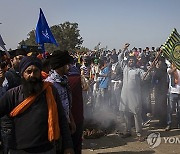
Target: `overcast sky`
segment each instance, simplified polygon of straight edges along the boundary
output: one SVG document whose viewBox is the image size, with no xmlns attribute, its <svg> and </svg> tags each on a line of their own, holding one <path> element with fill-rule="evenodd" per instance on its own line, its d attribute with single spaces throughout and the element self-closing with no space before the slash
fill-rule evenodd
<svg viewBox="0 0 180 154">
<path fill-rule="evenodd" d="M 0 24 L 0 32 L 8 50 L 10 48 L 15 49 L 20 41 L 27 38 L 27 35 L 31 30 L 36 28 L 39 15 L 39 8 L 42 8 L 47 21 L 50 26 L 63 23 L 67 21 L 78 23 L 79 27 L 80 33 L 84 41 L 83 46 L 92 49 L 101 41 L 101 47 L 108 46 L 108 50 L 114 48 L 118 49 L 122 48 L 123 44 L 127 42 L 131 44 L 130 48 L 137 47 L 141 47 L 143 48 L 147 46 L 151 47 L 153 46 L 157 47 L 164 43 L 171 32 L 175 27 L 180 34 L 180 0 L 0 0 Z"/>
</svg>

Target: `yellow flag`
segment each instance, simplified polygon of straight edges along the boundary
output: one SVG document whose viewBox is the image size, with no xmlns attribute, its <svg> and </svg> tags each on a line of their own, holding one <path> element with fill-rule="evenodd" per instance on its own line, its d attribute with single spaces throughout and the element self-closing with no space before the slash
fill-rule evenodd
<svg viewBox="0 0 180 154">
<path fill-rule="evenodd" d="M 163 51 L 163 52 L 170 61 L 174 63 L 174 64 L 177 68 L 178 69 L 180 70 L 180 36 L 176 29 L 174 28 L 172 32 L 165 43 L 163 45 L 161 48 Z"/>
</svg>

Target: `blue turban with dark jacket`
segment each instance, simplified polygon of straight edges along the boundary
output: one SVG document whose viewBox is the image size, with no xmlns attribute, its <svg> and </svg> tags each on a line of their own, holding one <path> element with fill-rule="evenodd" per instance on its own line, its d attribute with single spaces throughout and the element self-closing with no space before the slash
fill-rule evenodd
<svg viewBox="0 0 180 154">
<path fill-rule="evenodd" d="M 22 74 L 26 69 L 28 67 L 32 65 L 36 66 L 37 67 L 41 70 L 42 70 L 42 63 L 40 59 L 36 57 L 26 56 L 25 58 L 24 56 L 19 65 L 19 70 L 21 74 L 22 76 Z"/>
</svg>

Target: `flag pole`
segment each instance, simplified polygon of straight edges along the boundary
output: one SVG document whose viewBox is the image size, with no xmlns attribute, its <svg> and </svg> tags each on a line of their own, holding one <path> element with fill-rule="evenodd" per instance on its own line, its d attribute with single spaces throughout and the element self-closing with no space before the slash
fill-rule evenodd
<svg viewBox="0 0 180 154">
<path fill-rule="evenodd" d="M 143 77 L 143 80 L 145 80 L 145 78 L 146 78 L 148 74 L 157 62 L 157 60 L 162 52 L 163 51 L 160 47 L 160 50 L 151 64 L 150 67 L 146 72 Z"/>
<path fill-rule="evenodd" d="M 45 49 L 44 43 L 41 44 L 42 50 L 43 59 L 44 58 L 46 58 Z"/>
</svg>

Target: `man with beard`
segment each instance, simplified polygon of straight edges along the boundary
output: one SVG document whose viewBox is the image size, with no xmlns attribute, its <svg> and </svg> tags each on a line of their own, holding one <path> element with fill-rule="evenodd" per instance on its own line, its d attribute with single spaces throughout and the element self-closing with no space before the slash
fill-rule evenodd
<svg viewBox="0 0 180 154">
<path fill-rule="evenodd" d="M 142 69 L 136 68 L 136 57 L 134 56 L 129 56 L 127 62 L 127 66 L 126 63 L 123 67 L 123 53 L 122 51 L 122 55 L 120 60 L 123 71 L 123 83 L 121 95 L 121 100 L 120 104 L 119 109 L 124 112 L 125 121 L 126 125 L 126 132 L 123 136 L 123 138 L 130 137 L 131 135 L 132 122 L 131 121 L 131 115 L 133 115 L 134 116 L 136 133 L 138 138 L 138 140 L 142 140 L 142 119 L 141 114 L 142 110 L 141 93 L 141 85 L 144 75 L 145 72 Z"/>
<path fill-rule="evenodd" d="M 67 124 L 67 120 L 62 107 L 57 90 L 48 82 L 43 82 L 41 78 L 42 63 L 38 58 L 34 57 L 24 57 L 21 61 L 19 67 L 20 72 L 22 80 L 22 85 L 11 89 L 0 99 L 0 117 L 8 114 L 11 118 L 14 126 L 13 145 L 9 151 L 9 154 L 26 154 L 30 153 L 45 154 L 56 154 L 55 148 L 53 142 L 61 137 L 64 144 L 64 154 L 74 154 L 72 147 L 73 147 L 69 129 Z"/>
</svg>

